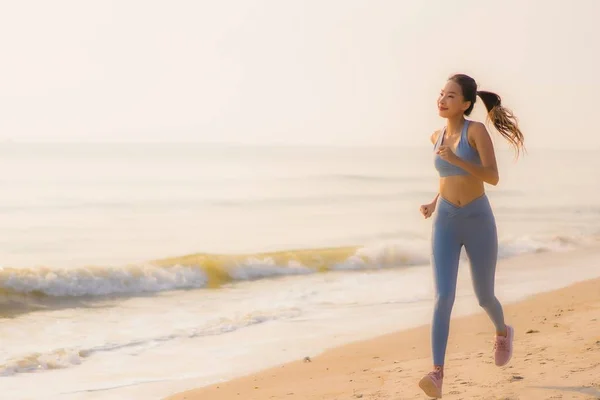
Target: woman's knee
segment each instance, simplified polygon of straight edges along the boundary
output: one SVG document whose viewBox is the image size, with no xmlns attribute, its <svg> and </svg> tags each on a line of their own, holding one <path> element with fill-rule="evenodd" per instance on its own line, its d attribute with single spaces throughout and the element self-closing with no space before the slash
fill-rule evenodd
<svg viewBox="0 0 600 400">
<path fill-rule="evenodd" d="M 496 297 L 492 294 L 493 295 L 479 295 L 478 298 L 478 302 L 481 307 L 485 309 L 487 309 L 493 307 L 497 301 Z"/>
<path fill-rule="evenodd" d="M 455 300 L 455 294 L 453 293 L 449 293 L 445 292 L 447 293 L 439 293 L 436 295 L 435 302 L 435 306 L 436 310 L 449 312 L 452 308 Z"/>
</svg>

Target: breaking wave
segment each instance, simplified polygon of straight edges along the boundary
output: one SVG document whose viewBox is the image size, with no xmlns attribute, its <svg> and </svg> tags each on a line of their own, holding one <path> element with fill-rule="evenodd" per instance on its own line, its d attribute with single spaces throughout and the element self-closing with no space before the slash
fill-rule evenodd
<svg viewBox="0 0 600 400">
<path fill-rule="evenodd" d="M 430 246 L 426 239 L 414 240 L 390 241 L 368 246 L 292 250 L 264 253 L 230 255 L 224 254 L 196 254 L 139 264 L 120 266 L 96 266 L 73 268 L 49 268 L 45 267 L 23 268 L 0 267 L 0 306 L 32 301 L 43 302 L 48 298 L 98 297 L 117 295 L 128 295 L 184 289 L 211 288 L 242 281 L 345 270 L 367 270 L 405 267 L 429 264 Z M 498 256 L 504 258 L 526 253 L 567 250 L 597 239 L 588 237 L 575 237 L 556 236 L 547 238 L 524 237 L 501 241 Z"/>
</svg>

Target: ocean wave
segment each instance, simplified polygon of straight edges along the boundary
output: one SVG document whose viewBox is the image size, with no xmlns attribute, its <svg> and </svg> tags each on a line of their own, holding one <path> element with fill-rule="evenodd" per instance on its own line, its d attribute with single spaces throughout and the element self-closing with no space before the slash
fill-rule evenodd
<svg viewBox="0 0 600 400">
<path fill-rule="evenodd" d="M 10 376 L 21 373 L 28 373 L 67 368 L 79 365 L 94 354 L 118 351 L 128 351 L 131 355 L 146 349 L 174 340 L 185 338 L 192 338 L 217 335 L 233 332 L 237 330 L 275 320 L 288 319 L 300 316 L 302 312 L 296 308 L 285 308 L 262 311 L 257 311 L 246 314 L 237 315 L 232 318 L 221 318 L 209 321 L 204 325 L 174 332 L 163 336 L 150 337 L 128 341 L 107 343 L 83 348 L 59 348 L 44 352 L 37 352 L 16 356 L 0 364 L 0 376 Z"/>
<path fill-rule="evenodd" d="M 195 254 L 181 257 L 159 260 L 146 264 L 112 267 L 49 268 L 45 267 L 23 268 L 0 268 L 0 304 L 7 299 L 18 300 L 20 295 L 59 297 L 105 296 L 111 295 L 143 293 L 196 288 L 213 288 L 237 281 L 245 281 L 289 275 L 299 275 L 343 269 L 363 269 L 413 265 L 427 262 L 426 258 L 403 249 L 396 245 L 387 245 L 379 251 L 371 251 L 367 248 L 353 247 L 295 250 L 241 255 Z"/>
<path fill-rule="evenodd" d="M 388 175 L 350 174 L 332 174 L 330 175 L 326 175 L 316 176 L 312 179 L 318 179 L 320 178 L 326 180 L 330 179 L 333 180 L 362 181 L 363 182 L 410 182 L 421 181 L 424 177 L 414 176 Z"/>
<path fill-rule="evenodd" d="M 425 191 L 401 191 L 396 190 L 377 193 L 353 193 L 277 196 L 260 196 L 240 198 L 210 197 L 183 199 L 175 201 L 168 199 L 146 199 L 139 201 L 123 199 L 119 200 L 94 201 L 80 200 L 63 200 L 53 203 L 48 201 L 29 204 L 18 203 L 8 204 L 0 204 L 0 212 L 71 211 L 94 210 L 108 210 L 131 209 L 151 211 L 156 210 L 163 210 L 169 207 L 192 209 L 208 206 L 219 207 L 261 207 L 284 206 L 301 206 L 327 204 L 334 202 L 339 203 L 364 203 L 399 200 L 407 196 L 416 197 L 430 196 L 431 192 Z"/>
<path fill-rule="evenodd" d="M 348 270 L 367 270 L 405 267 L 428 264 L 430 259 L 430 242 L 425 239 L 406 239 L 392 240 L 366 246 L 292 250 L 264 253 L 234 255 L 212 254 L 196 254 L 159 260 L 144 264 L 120 266 L 65 268 L 36 267 L 32 268 L 14 268 L 0 267 L 0 307 L 4 308 L 32 303 L 42 304 L 56 299 L 73 298 L 94 298 L 119 295 L 133 296 L 137 294 L 196 288 L 215 288 L 236 282 L 295 275 Z M 597 236 L 561 236 L 543 237 L 525 236 L 501 241 L 499 248 L 499 257 L 504 258 L 526 253 L 567 250 L 597 240 Z"/>
<path fill-rule="evenodd" d="M 247 206 L 260 207 L 281 205 L 279 206 L 296 206 L 317 205 L 334 203 L 356 203 L 399 200 L 408 195 L 412 196 L 423 195 L 430 195 L 430 192 L 400 191 L 391 191 L 382 193 L 371 193 L 367 194 L 363 193 L 350 194 L 346 193 L 322 195 L 322 194 L 303 196 L 304 195 L 272 197 L 259 197 L 240 199 L 226 199 L 210 201 L 209 203 L 214 206 L 239 207 Z"/>
<path fill-rule="evenodd" d="M 564 216 L 565 214 L 572 215 L 580 215 L 597 217 L 600 213 L 600 206 L 593 205 L 571 206 L 561 206 L 531 207 L 515 205 L 508 206 L 495 206 L 494 209 L 496 212 L 500 212 L 520 217 L 533 215 L 548 216 L 554 216 L 559 215 Z"/>
</svg>

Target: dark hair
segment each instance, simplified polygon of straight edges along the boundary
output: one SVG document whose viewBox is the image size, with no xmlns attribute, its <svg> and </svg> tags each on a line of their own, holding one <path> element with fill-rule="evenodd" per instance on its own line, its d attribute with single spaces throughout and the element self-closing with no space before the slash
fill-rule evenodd
<svg viewBox="0 0 600 400">
<path fill-rule="evenodd" d="M 455 74 L 448 79 L 458 84 L 461 88 L 464 100 L 470 102 L 469 108 L 463 113 L 468 116 L 473 111 L 477 96 L 481 98 L 488 112 L 487 117 L 498 131 L 514 148 L 518 156 L 520 150 L 524 150 L 524 137 L 518 125 L 518 121 L 510 109 L 503 107 L 501 103 L 501 97 L 495 93 L 487 91 L 477 91 L 477 84 L 474 79 L 469 76 L 462 74 Z"/>
</svg>

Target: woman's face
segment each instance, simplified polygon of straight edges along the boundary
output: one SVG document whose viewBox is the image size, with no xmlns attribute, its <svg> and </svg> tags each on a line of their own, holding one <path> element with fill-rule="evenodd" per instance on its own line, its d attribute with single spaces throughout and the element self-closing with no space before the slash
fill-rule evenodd
<svg viewBox="0 0 600 400">
<path fill-rule="evenodd" d="M 437 101 L 439 115 L 444 118 L 451 118 L 463 115 L 470 105 L 470 102 L 464 100 L 461 87 L 453 81 L 448 81 L 441 91 Z"/>
</svg>

